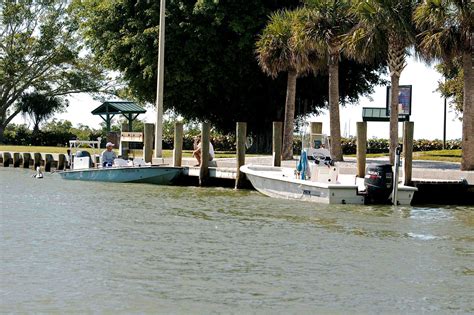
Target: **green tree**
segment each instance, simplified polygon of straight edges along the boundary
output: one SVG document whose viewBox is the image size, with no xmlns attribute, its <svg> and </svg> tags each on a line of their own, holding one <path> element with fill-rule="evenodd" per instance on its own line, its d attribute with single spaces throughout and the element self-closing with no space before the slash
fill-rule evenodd
<svg viewBox="0 0 474 315">
<path fill-rule="evenodd" d="M 255 58 L 255 40 L 265 25 L 271 12 L 284 8 L 292 9 L 300 4 L 299 0 L 254 1 L 238 0 L 231 1 L 189 0 L 176 0 L 167 3 L 164 107 L 173 110 L 187 120 L 209 120 L 218 129 L 225 132 L 235 130 L 235 121 L 248 121 L 249 131 L 257 134 L 256 145 L 264 149 L 271 139 L 271 122 L 283 119 L 286 85 L 285 78 L 271 79 L 262 72 Z M 90 0 L 73 2 L 79 20 L 88 45 L 96 58 L 106 67 L 119 72 L 127 83 L 124 93 L 128 93 L 128 97 L 151 103 L 155 102 L 159 11 L 159 1 L 136 1 L 128 0 L 108 1 Z M 376 72 L 381 66 L 355 65 L 345 61 L 344 70 L 349 74 L 341 83 L 341 98 L 356 102 L 359 95 L 371 91 L 373 85 L 381 82 Z M 312 112 L 325 105 L 327 98 L 327 76 L 322 74 L 316 78 L 310 77 L 301 78 L 297 92 L 297 114 L 303 113 L 303 109 Z"/>
<path fill-rule="evenodd" d="M 329 105 L 331 148 L 331 154 L 334 160 L 339 161 L 343 160 L 341 141 L 339 102 L 340 95 L 339 90 L 339 63 L 343 46 L 342 45 L 342 38 L 355 24 L 353 17 L 349 13 L 351 1 L 343 0 L 305 0 L 305 3 L 309 10 L 310 17 L 307 26 L 307 32 L 312 41 L 318 43 L 324 43 L 329 77 L 329 97 L 328 101 Z"/>
<path fill-rule="evenodd" d="M 349 35 L 345 37 L 345 43 L 351 56 L 357 60 L 364 62 L 372 61 L 383 56 L 388 62 L 391 83 L 390 108 L 390 163 L 393 164 L 395 159 L 395 152 L 398 145 L 398 110 L 399 82 L 401 74 L 406 65 L 406 57 L 408 54 L 408 49 L 414 44 L 415 38 L 415 30 L 412 21 L 412 16 L 416 2 L 416 0 L 356 0 L 353 4 L 352 11 L 358 19 L 358 24 Z"/>
<path fill-rule="evenodd" d="M 315 63 L 311 61 L 312 51 L 315 51 L 314 46 L 311 52 L 305 48 L 308 44 L 304 31 L 304 27 L 306 11 L 299 9 L 294 11 L 286 10 L 278 11 L 272 14 L 267 25 L 263 30 L 256 44 L 257 59 L 263 71 L 274 78 L 281 72 L 287 72 L 287 86 L 283 138 L 282 159 L 289 160 L 293 159 L 293 139 L 295 112 L 296 84 L 297 78 L 311 70 Z"/>
<path fill-rule="evenodd" d="M 438 81 L 438 91 L 440 91 L 443 97 L 450 98 L 449 103 L 451 107 L 457 114 L 462 115 L 463 109 L 463 91 L 464 83 L 463 85 L 464 78 L 462 66 L 461 58 L 458 57 L 448 61 L 444 61 L 439 64 L 435 67 L 438 72 L 443 75 L 445 81 Z"/>
<path fill-rule="evenodd" d="M 44 122 L 50 118 L 56 113 L 63 112 L 68 105 L 68 101 L 62 98 L 58 97 L 45 96 L 36 92 L 33 92 L 22 95 L 18 102 L 17 106 L 25 116 L 29 116 L 29 117 L 33 123 L 33 133 L 37 133 L 39 131 L 39 127 L 42 122 Z"/>
<path fill-rule="evenodd" d="M 1 2 L 0 35 L 0 142 L 2 142 L 4 129 L 21 110 L 16 104 L 25 93 L 35 91 L 45 96 L 60 96 L 75 93 L 97 91 L 102 87 L 102 72 L 93 64 L 88 56 L 80 57 L 81 48 L 81 41 L 77 36 L 75 24 L 69 19 L 66 8 L 66 1 L 5 1 Z"/>
<path fill-rule="evenodd" d="M 419 31 L 417 48 L 423 58 L 428 61 L 439 60 L 443 60 L 448 63 L 455 58 L 460 58 L 462 66 L 463 76 L 463 118 L 462 149 L 461 170 L 474 170 L 474 78 L 473 61 L 474 3 L 469 0 L 426 0 L 417 7 L 413 16 L 416 25 Z"/>
</svg>

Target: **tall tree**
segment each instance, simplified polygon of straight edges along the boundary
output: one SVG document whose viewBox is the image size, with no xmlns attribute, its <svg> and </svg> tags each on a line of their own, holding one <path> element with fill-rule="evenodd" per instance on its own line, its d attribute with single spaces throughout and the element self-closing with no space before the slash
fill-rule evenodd
<svg viewBox="0 0 474 315">
<path fill-rule="evenodd" d="M 285 161 L 293 159 L 293 139 L 295 112 L 296 84 L 298 77 L 314 68 L 317 62 L 311 62 L 311 58 L 315 53 L 309 53 L 306 49 L 308 39 L 306 38 L 304 30 L 305 19 L 307 15 L 305 10 L 298 9 L 293 11 L 285 10 L 278 11 L 272 14 L 267 25 L 263 30 L 256 44 L 257 59 L 259 64 L 263 71 L 274 78 L 281 72 L 287 72 L 287 87 L 285 107 L 285 112 L 282 157 Z M 318 52 L 313 47 L 312 52 Z"/>
<path fill-rule="evenodd" d="M 308 25 L 308 33 L 314 42 L 324 42 L 326 49 L 326 58 L 328 67 L 329 79 L 329 107 L 330 125 L 331 147 L 331 154 L 334 160 L 339 161 L 343 160 L 341 141 L 339 102 L 340 95 L 339 90 L 339 63 L 341 56 L 342 48 L 342 37 L 354 26 L 354 19 L 349 13 L 350 5 L 351 1 L 345 0 L 305 0 L 305 4 L 310 10 L 310 17 Z"/>
<path fill-rule="evenodd" d="M 62 98 L 58 97 L 45 96 L 36 92 L 33 92 L 22 95 L 16 106 L 21 110 L 21 112 L 25 115 L 29 116 L 33 123 L 33 133 L 38 133 L 40 124 L 53 116 L 56 112 L 62 112 L 68 105 L 68 101 Z"/>
<path fill-rule="evenodd" d="M 474 8 L 474 3 L 470 0 L 426 0 L 417 7 L 414 13 L 414 20 L 420 32 L 418 36 L 419 41 L 417 47 L 422 56 L 428 61 L 439 60 L 443 60 L 448 63 L 456 57 L 461 59 L 463 74 L 463 116 L 462 149 L 461 170 L 474 170 L 474 81 L 473 56 Z"/>
<path fill-rule="evenodd" d="M 401 74 L 406 65 L 406 57 L 408 54 L 408 49 L 414 44 L 415 36 L 415 30 L 412 21 L 412 14 L 417 0 L 355 0 L 352 9 L 358 20 L 358 24 L 345 39 L 349 54 L 354 58 L 362 62 L 368 62 L 385 55 L 388 62 L 391 83 L 390 108 L 390 163 L 394 165 L 395 157 L 395 152 L 398 145 L 398 126 L 399 82 Z"/>
<path fill-rule="evenodd" d="M 88 56 L 79 57 L 82 48 L 76 30 L 76 25 L 68 18 L 66 1 L 56 1 L 5 1 L 1 4 L 0 33 L 0 142 L 2 142 L 4 129 L 21 110 L 16 104 L 23 94 L 34 90 L 46 96 L 57 96 L 81 92 L 98 91 L 102 84 L 103 75 L 100 69 L 93 64 Z"/>
<path fill-rule="evenodd" d="M 271 122 L 283 119 L 286 87 L 286 78 L 279 77 L 273 80 L 262 72 L 255 57 L 255 41 L 267 22 L 271 12 L 284 8 L 292 9 L 300 4 L 299 0 L 252 1 L 244 0 L 222 1 L 194 0 L 175 0 L 167 3 L 164 109 L 171 109 L 188 119 L 210 120 L 217 129 L 227 132 L 235 129 L 235 121 L 248 121 L 249 131 L 258 136 L 256 143 L 267 143 L 271 138 L 266 134 L 271 132 Z M 108 68 L 119 72 L 128 83 L 126 91 L 129 96 L 144 102 L 153 103 L 155 99 L 159 12 L 159 1 L 118 0 L 114 1 L 89 0 L 85 1 L 74 1 L 76 15 L 80 17 L 82 29 L 89 47 L 97 59 Z M 375 84 L 380 82 L 377 72 L 381 66 L 353 66 L 349 62 L 345 64 L 351 73 L 342 83 L 341 98 L 356 102 L 359 95 L 369 92 Z M 306 104 L 309 112 L 324 106 L 327 99 L 327 91 L 319 88 L 327 84 L 327 76 L 321 74 L 318 78 L 308 77 L 299 79 L 312 88 L 303 89 L 297 88 L 297 104 Z"/>
</svg>

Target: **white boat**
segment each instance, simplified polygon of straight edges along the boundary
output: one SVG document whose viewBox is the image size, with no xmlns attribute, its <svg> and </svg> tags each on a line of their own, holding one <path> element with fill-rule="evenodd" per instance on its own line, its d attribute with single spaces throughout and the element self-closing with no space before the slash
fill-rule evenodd
<svg viewBox="0 0 474 315">
<path fill-rule="evenodd" d="M 265 195 L 277 198 L 301 200 L 327 204 L 362 204 L 373 202 L 387 203 L 391 202 L 391 191 L 393 174 L 380 172 L 386 165 L 376 167 L 364 178 L 359 178 L 354 175 L 340 175 L 337 163 L 333 163 L 327 149 L 329 143 L 325 135 L 312 134 L 310 138 L 312 143 L 304 152 L 301 157 L 309 156 L 307 161 L 300 161 L 298 169 L 283 167 L 275 167 L 259 165 L 244 165 L 240 169 L 247 177 L 255 189 Z M 409 205 L 417 188 L 408 186 L 398 185 L 397 201 L 399 205 Z M 372 181 L 384 187 L 375 187 L 366 183 Z"/>
</svg>

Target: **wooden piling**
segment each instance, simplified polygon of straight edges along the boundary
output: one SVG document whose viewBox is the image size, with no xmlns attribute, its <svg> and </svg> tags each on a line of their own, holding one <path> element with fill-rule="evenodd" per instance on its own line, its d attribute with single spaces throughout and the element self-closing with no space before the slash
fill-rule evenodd
<svg viewBox="0 0 474 315">
<path fill-rule="evenodd" d="M 25 168 L 29 168 L 30 166 L 31 154 L 26 152 L 22 154 L 23 156 L 23 162 L 22 167 Z"/>
<path fill-rule="evenodd" d="M 37 170 L 35 169 L 39 166 L 41 166 L 41 162 L 42 158 L 41 153 L 34 153 L 34 169 Z"/>
<path fill-rule="evenodd" d="M 201 158 L 199 178 L 199 185 L 204 187 L 207 183 L 209 178 L 209 152 L 210 130 L 210 123 L 206 122 L 202 122 L 201 139 Z"/>
<path fill-rule="evenodd" d="M 59 153 L 58 158 L 57 170 L 65 170 L 66 168 L 66 155 L 64 154 L 60 154 Z"/>
<path fill-rule="evenodd" d="M 414 126 L 414 122 L 407 121 L 404 122 L 403 145 L 404 159 L 405 157 L 404 164 L 404 185 L 412 185 L 412 171 L 413 149 Z"/>
<path fill-rule="evenodd" d="M 9 167 L 11 156 L 12 155 L 8 152 L 3 152 L 3 166 L 5 167 Z"/>
<path fill-rule="evenodd" d="M 175 122 L 174 131 L 174 138 L 173 159 L 173 166 L 176 167 L 180 167 L 182 164 L 182 158 L 183 136 L 183 123 L 181 122 Z"/>
<path fill-rule="evenodd" d="M 365 174 L 366 162 L 367 138 L 367 122 L 358 122 L 356 123 L 357 127 L 357 145 L 356 149 L 357 155 L 357 177 L 364 178 Z"/>
<path fill-rule="evenodd" d="M 311 122 L 310 125 L 310 139 L 309 139 L 311 144 L 314 144 L 314 139 L 315 141 L 313 134 L 322 134 L 322 122 Z"/>
<path fill-rule="evenodd" d="M 120 144 L 119 148 L 120 154 L 122 159 L 128 159 L 129 147 L 129 143 L 124 141 L 120 140 Z M 124 132 L 128 132 L 129 130 L 129 125 L 126 123 L 122 123 L 121 127 L 121 131 Z M 122 139 L 122 136 L 121 137 Z"/>
<path fill-rule="evenodd" d="M 16 168 L 20 166 L 21 162 L 21 158 L 20 153 L 16 152 L 14 153 L 13 154 L 13 166 Z"/>
<path fill-rule="evenodd" d="M 52 154 L 45 154 L 44 162 L 44 166 L 45 172 L 51 172 L 52 163 L 54 159 L 53 158 Z"/>
<path fill-rule="evenodd" d="M 240 167 L 245 164 L 246 138 L 246 134 L 247 124 L 244 122 L 237 122 L 236 129 L 236 157 L 237 163 L 236 168 L 236 175 L 235 188 L 238 189 L 242 187 L 245 178 L 245 174 L 240 171 Z"/>
<path fill-rule="evenodd" d="M 282 122 L 273 122 L 273 166 L 280 167 L 281 165 L 282 145 Z"/>
<path fill-rule="evenodd" d="M 154 124 L 150 123 L 145 123 L 144 126 L 144 140 L 143 151 L 143 155 L 145 162 L 150 163 L 152 162 L 153 154 L 154 134 Z"/>
</svg>

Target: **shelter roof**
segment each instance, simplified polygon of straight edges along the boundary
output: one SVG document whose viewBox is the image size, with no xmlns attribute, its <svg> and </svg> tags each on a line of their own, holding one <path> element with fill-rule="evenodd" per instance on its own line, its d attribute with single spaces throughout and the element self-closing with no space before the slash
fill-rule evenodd
<svg viewBox="0 0 474 315">
<path fill-rule="evenodd" d="M 99 106 L 91 112 L 93 115 L 110 114 L 120 114 L 129 113 L 127 114 L 135 113 L 139 114 L 140 113 L 146 113 L 145 109 L 133 102 L 127 101 L 106 101 Z"/>
</svg>

